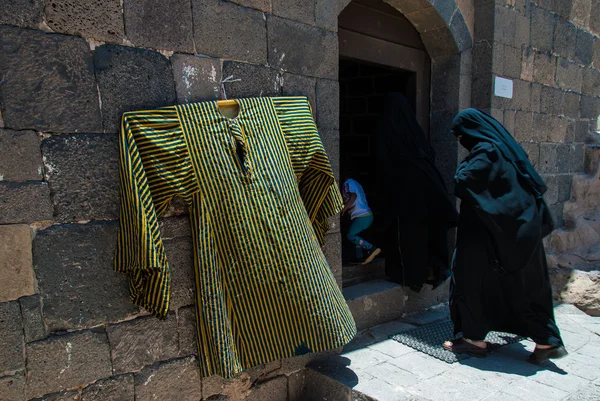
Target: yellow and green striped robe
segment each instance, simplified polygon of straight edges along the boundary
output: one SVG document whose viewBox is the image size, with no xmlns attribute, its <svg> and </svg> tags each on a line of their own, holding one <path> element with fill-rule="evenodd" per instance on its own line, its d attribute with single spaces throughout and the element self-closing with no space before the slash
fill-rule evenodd
<svg viewBox="0 0 600 401">
<path fill-rule="evenodd" d="M 218 111 L 216 101 L 167 107 L 148 111 L 128 112 L 123 115 L 120 143 L 121 171 L 121 196 L 120 229 L 114 269 L 128 274 L 132 301 L 161 318 L 168 314 L 171 278 L 157 219 L 166 210 L 173 196 L 182 197 L 188 204 L 193 235 L 199 357 L 203 376 L 218 375 L 230 377 L 241 370 L 278 359 L 336 348 L 348 342 L 356 332 L 354 321 L 330 270 L 321 249 L 328 226 L 326 219 L 341 210 L 342 202 L 306 97 L 239 99 L 240 113 L 235 119 L 226 118 Z"/>
</svg>

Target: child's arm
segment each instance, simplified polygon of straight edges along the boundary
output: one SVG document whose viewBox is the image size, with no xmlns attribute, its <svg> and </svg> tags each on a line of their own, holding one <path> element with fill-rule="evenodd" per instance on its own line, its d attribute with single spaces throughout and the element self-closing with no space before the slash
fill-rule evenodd
<svg viewBox="0 0 600 401">
<path fill-rule="evenodd" d="M 357 197 L 358 196 L 354 193 L 350 193 L 348 198 L 344 203 L 344 207 L 341 213 L 343 216 L 347 210 L 354 206 L 355 201 Z"/>
</svg>

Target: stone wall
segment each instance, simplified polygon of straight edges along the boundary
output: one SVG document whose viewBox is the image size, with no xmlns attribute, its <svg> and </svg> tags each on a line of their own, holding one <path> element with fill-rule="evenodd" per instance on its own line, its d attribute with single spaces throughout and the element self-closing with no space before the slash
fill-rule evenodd
<svg viewBox="0 0 600 401">
<path fill-rule="evenodd" d="M 563 223 L 563 204 L 570 199 L 573 174 L 583 171 L 584 143 L 589 142 L 600 111 L 600 24 L 594 16 L 600 13 L 598 2 L 590 0 L 504 0 L 492 2 L 481 0 L 476 3 L 474 56 L 477 68 L 473 77 L 473 102 L 475 106 L 486 108 L 510 130 L 527 151 L 533 163 L 550 187 L 546 197 L 559 226 Z M 513 80 L 513 99 L 504 98 L 493 95 L 495 75 Z"/>
<path fill-rule="evenodd" d="M 13 0 L 0 5 L 0 401 L 42 400 L 143 400 L 197 400 L 202 399 L 297 400 L 303 388 L 303 368 L 309 357 L 279 361 L 251 370 L 228 382 L 216 377 L 201 380 L 194 360 L 196 351 L 193 323 L 193 280 L 190 231 L 184 205 L 176 201 L 160 225 L 173 275 L 172 312 L 164 322 L 149 316 L 129 303 L 125 277 L 112 271 L 112 257 L 115 250 L 119 201 L 118 184 L 118 132 L 120 116 L 124 111 L 221 98 L 219 87 L 222 78 L 231 75 L 240 80 L 226 85 L 227 97 L 308 94 L 324 143 L 336 171 L 338 167 L 338 44 L 336 31 L 337 11 L 311 1 L 269 0 L 173 0 L 168 2 L 155 0 Z M 340 227 L 335 220 L 325 251 L 334 273 L 341 279 Z"/>
</svg>

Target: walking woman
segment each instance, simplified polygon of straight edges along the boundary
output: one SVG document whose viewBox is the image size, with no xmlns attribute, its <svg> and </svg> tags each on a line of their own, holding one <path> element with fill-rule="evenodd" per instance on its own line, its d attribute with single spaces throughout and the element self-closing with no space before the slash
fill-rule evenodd
<svg viewBox="0 0 600 401">
<path fill-rule="evenodd" d="M 444 343 L 444 348 L 454 352 L 485 356 L 487 345 L 483 340 L 489 331 L 509 332 L 531 338 L 536 344 L 535 350 L 527 359 L 536 365 L 552 358 L 559 358 L 567 354 L 554 318 L 551 287 L 542 239 L 553 230 L 553 222 L 543 196 L 548 188 L 529 161 L 526 153 L 499 122 L 489 115 L 474 109 L 467 109 L 457 114 L 452 125 L 452 132 L 470 153 L 459 165 L 455 177 L 455 193 L 461 200 L 456 250 L 451 287 L 450 306 L 456 334 L 463 332 L 462 338 Z"/>
</svg>

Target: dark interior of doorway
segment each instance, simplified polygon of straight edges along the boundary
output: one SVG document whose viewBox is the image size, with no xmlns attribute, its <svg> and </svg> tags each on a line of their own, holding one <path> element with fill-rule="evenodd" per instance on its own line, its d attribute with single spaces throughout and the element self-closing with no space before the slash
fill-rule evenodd
<svg viewBox="0 0 600 401">
<path fill-rule="evenodd" d="M 340 96 L 340 164 L 343 180 L 343 174 L 347 167 L 351 166 L 355 179 L 362 185 L 367 197 L 368 202 L 374 214 L 374 223 L 364 234 L 365 239 L 375 244 L 380 243 L 383 222 L 378 217 L 378 202 L 380 197 L 376 182 L 374 143 L 377 127 L 381 117 L 385 103 L 387 92 L 400 92 L 408 98 L 414 111 L 416 100 L 416 73 L 396 68 L 350 59 L 340 59 L 339 70 Z M 354 260 L 354 246 L 344 236 L 342 257 L 344 266 Z M 342 217 L 342 232 L 346 233 L 351 220 L 347 215 Z"/>
</svg>

